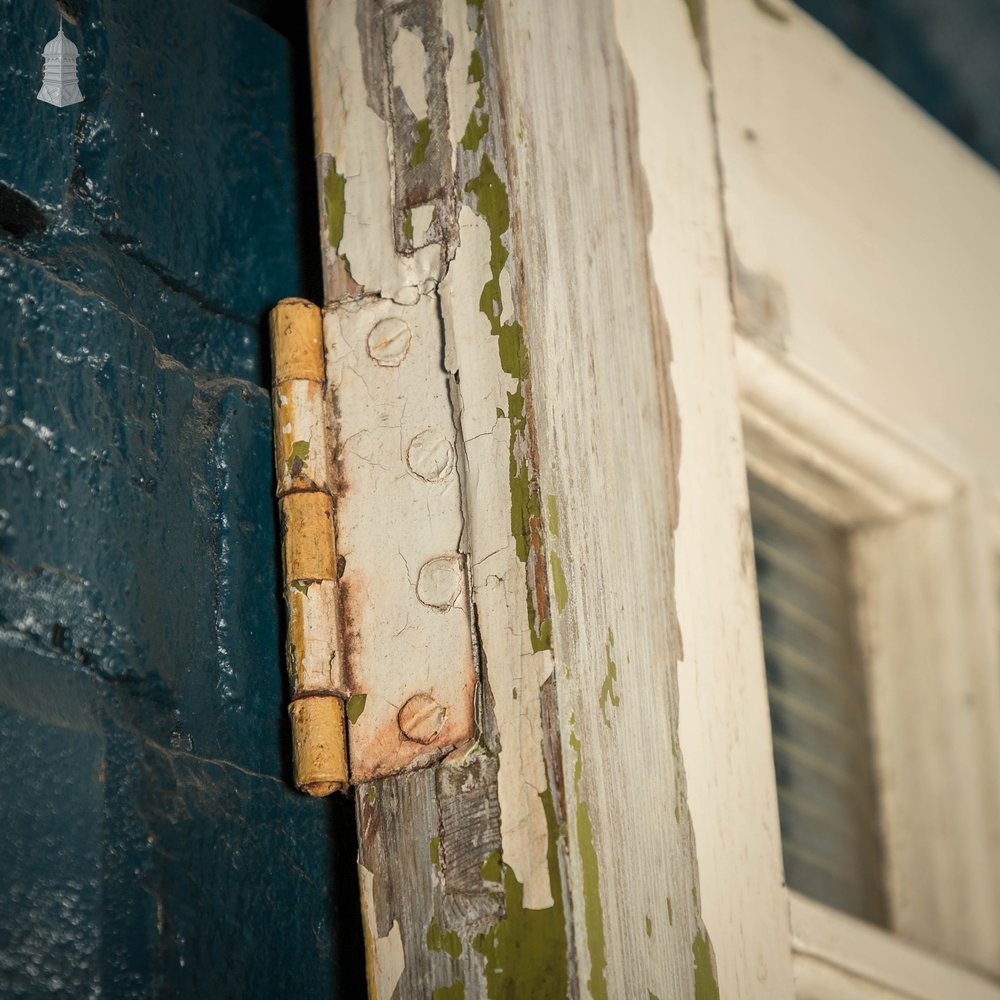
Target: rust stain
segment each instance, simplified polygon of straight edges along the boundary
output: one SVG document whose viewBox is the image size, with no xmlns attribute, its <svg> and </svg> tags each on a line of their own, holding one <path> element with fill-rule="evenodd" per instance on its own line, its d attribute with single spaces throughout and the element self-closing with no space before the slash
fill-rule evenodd
<svg viewBox="0 0 1000 1000">
<path fill-rule="evenodd" d="M 357 683 L 353 667 L 361 639 L 356 624 L 357 616 L 355 612 L 354 585 L 348 578 L 344 577 L 339 580 L 338 590 L 339 604 L 339 633 L 337 637 L 337 646 L 340 655 L 345 687 L 352 693 L 356 691 Z"/>
</svg>

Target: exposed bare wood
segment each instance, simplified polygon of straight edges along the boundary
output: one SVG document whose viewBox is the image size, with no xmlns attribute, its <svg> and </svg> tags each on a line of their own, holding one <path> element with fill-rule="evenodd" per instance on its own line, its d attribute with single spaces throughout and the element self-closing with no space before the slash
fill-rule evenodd
<svg viewBox="0 0 1000 1000">
<path fill-rule="evenodd" d="M 385 997 L 594 996 L 790 999 L 796 989 L 831 997 L 947 996 L 947 983 L 983 984 L 922 956 L 928 980 L 884 978 L 903 946 L 798 907 L 793 976 L 749 535 L 738 394 L 753 467 L 852 529 L 868 624 L 895 926 L 912 941 L 998 972 L 1000 797 L 993 758 L 1000 735 L 1000 668 L 985 520 L 968 501 L 991 476 L 998 412 L 990 365 L 948 365 L 1000 311 L 982 262 L 996 255 L 1000 184 L 785 0 L 587 4 L 491 0 L 311 1 L 327 306 L 325 368 L 278 375 L 276 460 L 284 519 L 303 527 L 284 555 L 309 587 L 289 589 L 296 694 L 353 695 L 352 764 L 358 787 L 361 880 L 372 995 Z M 838 956 L 812 934 L 838 934 L 863 961 Z M 461 702 L 442 692 L 458 676 Z"/>
</svg>

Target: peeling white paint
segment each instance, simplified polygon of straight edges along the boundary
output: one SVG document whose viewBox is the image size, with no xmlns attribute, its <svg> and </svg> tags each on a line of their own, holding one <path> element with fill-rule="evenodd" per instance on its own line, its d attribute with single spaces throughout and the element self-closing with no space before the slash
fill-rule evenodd
<svg viewBox="0 0 1000 1000">
<path fill-rule="evenodd" d="M 459 215 L 460 249 L 441 285 L 442 312 L 449 337 L 445 359 L 452 371 L 460 371 L 461 421 L 467 467 L 465 544 L 472 563 L 472 585 L 501 746 L 497 783 L 504 859 L 524 887 L 524 906 L 535 910 L 553 905 L 548 864 L 548 829 L 541 796 L 548 786 L 542 749 L 541 686 L 552 670 L 550 655 L 532 651 L 526 603 L 526 575 L 510 531 L 511 489 L 509 479 L 510 423 L 496 411 L 507 412 L 509 392 L 517 391 L 517 382 L 501 369 L 497 340 L 479 306 L 480 291 L 490 278 L 490 235 L 486 221 L 465 205 Z"/>
<path fill-rule="evenodd" d="M 346 209 L 340 253 L 350 261 L 352 278 L 366 289 L 402 304 L 413 304 L 419 299 L 419 287 L 427 278 L 438 279 L 440 268 L 440 250 L 433 244 L 408 255 L 398 255 L 391 239 L 372 238 L 372 234 L 393 233 L 392 203 L 385 193 L 393 190 L 389 153 L 391 141 L 390 128 L 370 106 L 365 86 L 353 5 L 327 2 L 311 4 L 313 14 L 314 74 L 317 80 L 337 81 L 338 86 L 324 88 L 324 100 L 317 102 L 315 121 L 318 154 L 328 154 L 335 158 L 337 171 L 344 176 Z M 421 48 L 421 66 L 425 61 Z"/>
<path fill-rule="evenodd" d="M 420 247 L 426 240 L 427 231 L 432 223 L 434 215 L 434 206 L 430 204 L 415 207 L 412 211 L 412 217 L 414 245 Z"/>
<path fill-rule="evenodd" d="M 393 83 L 401 89 L 408 106 L 417 119 L 427 118 L 428 108 L 424 75 L 427 58 L 423 45 L 418 36 L 402 27 L 397 34 L 392 47 Z"/>
<path fill-rule="evenodd" d="M 369 981 L 374 991 L 373 1000 L 390 1000 L 405 968 L 405 959 L 399 922 L 394 921 L 387 936 L 376 937 L 377 923 L 374 896 L 374 873 L 359 863 L 358 868 L 365 935 L 369 942 L 373 965 L 369 969 Z"/>
<path fill-rule="evenodd" d="M 442 13 L 444 28 L 451 34 L 454 46 L 452 58 L 447 71 L 447 86 L 450 120 L 450 137 L 453 149 L 457 155 L 460 142 L 478 96 L 478 85 L 469 82 L 468 69 L 476 38 L 475 31 L 469 27 L 470 14 L 476 16 L 465 0 L 444 0 Z"/>
</svg>

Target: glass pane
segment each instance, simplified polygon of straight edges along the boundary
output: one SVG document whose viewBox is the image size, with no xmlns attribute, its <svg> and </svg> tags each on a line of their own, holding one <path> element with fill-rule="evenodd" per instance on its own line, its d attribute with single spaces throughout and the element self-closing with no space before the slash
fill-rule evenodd
<svg viewBox="0 0 1000 1000">
<path fill-rule="evenodd" d="M 878 816 L 864 677 L 854 633 L 845 533 L 762 481 L 750 476 L 750 500 L 786 879 L 789 887 L 840 910 L 881 925 L 886 921 Z"/>
</svg>

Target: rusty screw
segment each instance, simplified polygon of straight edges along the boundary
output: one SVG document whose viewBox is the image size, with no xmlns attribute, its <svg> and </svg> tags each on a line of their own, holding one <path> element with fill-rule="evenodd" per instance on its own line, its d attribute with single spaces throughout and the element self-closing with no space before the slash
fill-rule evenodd
<svg viewBox="0 0 1000 1000">
<path fill-rule="evenodd" d="M 425 693 L 420 693 L 410 698 L 399 711 L 397 719 L 401 731 L 408 740 L 426 745 L 432 743 L 444 724 L 447 710 L 432 697 Z"/>
</svg>

